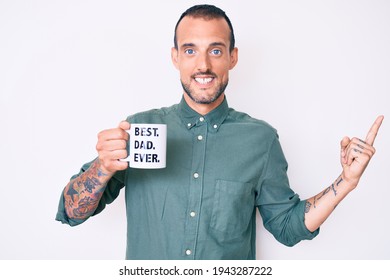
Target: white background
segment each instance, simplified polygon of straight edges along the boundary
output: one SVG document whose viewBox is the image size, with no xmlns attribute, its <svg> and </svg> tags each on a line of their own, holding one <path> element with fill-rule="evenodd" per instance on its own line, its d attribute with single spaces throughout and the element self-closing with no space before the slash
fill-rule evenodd
<svg viewBox="0 0 390 280">
<path fill-rule="evenodd" d="M 77 172 L 83 163 L 95 157 L 96 135 L 100 130 L 116 126 L 127 115 L 148 109 L 166 106 L 179 102 L 182 93 L 178 74 L 170 60 L 170 49 L 173 43 L 173 29 L 181 13 L 197 1 L 48 1 L 0 0 L 0 212 L 0 259 L 124 259 L 126 228 L 123 194 L 102 213 L 80 226 L 72 228 L 54 220 L 61 191 L 73 174 Z M 347 1 L 281 1 L 209 1 L 225 10 L 233 22 L 239 51 L 239 63 L 232 72 L 227 94 L 229 105 L 254 117 L 265 120 L 277 128 L 288 161 L 291 187 L 304 199 L 318 193 L 331 184 L 341 171 L 339 160 L 339 142 L 344 135 L 364 137 L 378 114 L 390 118 L 390 2 L 385 0 Z M 390 259 L 389 181 L 390 131 L 386 118 L 376 141 L 377 153 L 365 173 L 358 188 L 343 201 L 322 227 L 319 236 L 312 241 L 304 241 L 292 248 L 282 246 L 264 229 L 259 218 L 257 241 L 257 255 L 259 259 Z"/>
</svg>

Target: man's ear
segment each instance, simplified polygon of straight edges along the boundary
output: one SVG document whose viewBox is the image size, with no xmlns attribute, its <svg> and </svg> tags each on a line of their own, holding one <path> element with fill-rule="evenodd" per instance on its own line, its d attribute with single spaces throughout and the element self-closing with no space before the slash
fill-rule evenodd
<svg viewBox="0 0 390 280">
<path fill-rule="evenodd" d="M 179 69 L 178 62 L 178 50 L 174 47 L 172 47 L 171 50 L 171 58 L 174 65 L 176 69 Z"/>
<path fill-rule="evenodd" d="M 232 70 L 236 65 L 238 61 L 238 48 L 235 47 L 230 53 L 230 65 L 229 70 Z"/>
</svg>

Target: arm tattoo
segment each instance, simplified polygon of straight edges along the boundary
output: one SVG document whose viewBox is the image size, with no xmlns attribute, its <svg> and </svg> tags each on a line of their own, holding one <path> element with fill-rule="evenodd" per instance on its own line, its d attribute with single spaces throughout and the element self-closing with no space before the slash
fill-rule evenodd
<svg viewBox="0 0 390 280">
<path fill-rule="evenodd" d="M 108 178 L 103 178 L 109 176 L 100 170 L 98 166 L 99 163 L 97 159 L 96 161 L 92 163 L 92 164 L 88 170 L 81 174 L 69 183 L 64 192 L 65 201 L 65 205 L 68 215 L 70 215 L 70 218 L 86 218 L 93 214 L 97 207 L 106 186 Z"/>
<path fill-rule="evenodd" d="M 305 213 L 308 213 L 310 211 L 311 203 L 308 201 L 306 201 L 305 206 Z"/>
<path fill-rule="evenodd" d="M 99 180 L 98 179 L 93 177 L 91 178 L 87 177 L 84 183 L 85 190 L 90 193 L 92 193 L 93 189 L 94 189 L 101 184 Z M 79 183 L 80 185 L 80 182 Z"/>
<path fill-rule="evenodd" d="M 80 200 L 78 204 L 78 208 L 73 209 L 73 213 L 76 218 L 81 217 L 81 218 L 92 215 L 98 203 L 98 201 L 89 197 L 84 197 L 84 198 Z"/>
<path fill-rule="evenodd" d="M 307 213 L 309 212 L 312 205 L 315 210 L 317 207 L 316 202 L 326 195 L 332 188 L 332 190 L 334 194 L 335 197 L 337 195 L 337 191 L 335 187 L 335 183 L 337 187 L 343 180 L 341 177 L 337 181 L 327 188 L 321 193 L 315 196 L 314 195 L 313 201 L 312 203 L 308 201 L 306 201 L 305 206 L 305 213 Z M 337 205 L 334 208 L 334 210 L 337 206 Z"/>
<path fill-rule="evenodd" d="M 330 187 L 329 187 L 327 188 L 323 191 L 323 193 L 316 199 L 319 200 L 320 199 L 326 194 L 330 191 Z"/>
<path fill-rule="evenodd" d="M 337 192 L 335 188 L 333 182 L 331 188 L 332 188 L 332 192 L 333 190 L 335 197 L 337 194 Z"/>
<path fill-rule="evenodd" d="M 98 177 L 103 177 L 107 176 L 107 174 L 103 172 L 100 168 L 97 168 L 97 173 L 98 171 L 97 175 L 98 173 Z"/>
<path fill-rule="evenodd" d="M 77 197 L 78 193 L 75 189 L 74 190 L 73 184 L 70 184 L 67 193 L 66 191 L 66 195 L 70 196 L 70 197 L 72 201 L 73 202 L 74 202 L 74 198 L 75 194 Z"/>
<path fill-rule="evenodd" d="M 313 207 L 316 208 L 317 208 L 316 205 L 316 201 L 320 200 L 320 199 L 330 191 L 331 187 L 329 187 L 325 189 L 322 193 L 317 196 L 314 197 L 313 203 Z"/>
</svg>

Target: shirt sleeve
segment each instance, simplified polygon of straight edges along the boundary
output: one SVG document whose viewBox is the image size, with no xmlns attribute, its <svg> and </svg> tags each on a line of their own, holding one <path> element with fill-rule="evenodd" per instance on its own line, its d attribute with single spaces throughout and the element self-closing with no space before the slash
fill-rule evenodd
<svg viewBox="0 0 390 280">
<path fill-rule="evenodd" d="M 288 246 L 293 246 L 302 240 L 309 240 L 318 235 L 319 229 L 311 233 L 306 227 L 304 221 L 305 201 L 301 201 L 298 195 L 290 188 L 287 173 L 288 165 L 281 148 L 279 140 L 276 136 L 270 147 L 268 155 L 268 159 L 265 170 L 259 180 L 259 188 L 260 190 L 256 199 L 256 203 L 263 221 L 264 227 L 281 243 Z"/>
<path fill-rule="evenodd" d="M 96 210 L 95 211 L 92 216 L 93 216 L 99 213 L 104 209 L 106 205 L 112 203 L 118 196 L 122 187 L 123 189 L 124 183 L 125 171 L 117 171 L 108 183 Z M 56 216 L 56 220 L 68 225 L 73 226 L 79 225 L 88 219 L 72 219 L 68 217 L 65 210 L 64 201 L 64 195 L 62 190 L 61 194 L 58 209 Z M 71 177 L 71 180 L 75 179 L 88 169 L 94 161 L 84 164 L 80 170 L 80 172 Z"/>
</svg>

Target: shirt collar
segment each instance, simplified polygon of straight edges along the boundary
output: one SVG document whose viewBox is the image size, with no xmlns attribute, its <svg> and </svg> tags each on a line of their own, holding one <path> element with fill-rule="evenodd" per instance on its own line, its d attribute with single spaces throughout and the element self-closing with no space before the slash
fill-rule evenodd
<svg viewBox="0 0 390 280">
<path fill-rule="evenodd" d="M 189 129 L 193 128 L 193 127 L 202 125 L 206 123 L 211 131 L 218 131 L 220 127 L 228 115 L 229 109 L 227 101 L 225 97 L 222 103 L 218 107 L 214 109 L 206 115 L 202 115 L 198 113 L 189 107 L 183 96 L 178 106 L 179 110 L 179 114 L 185 126 Z"/>
</svg>

